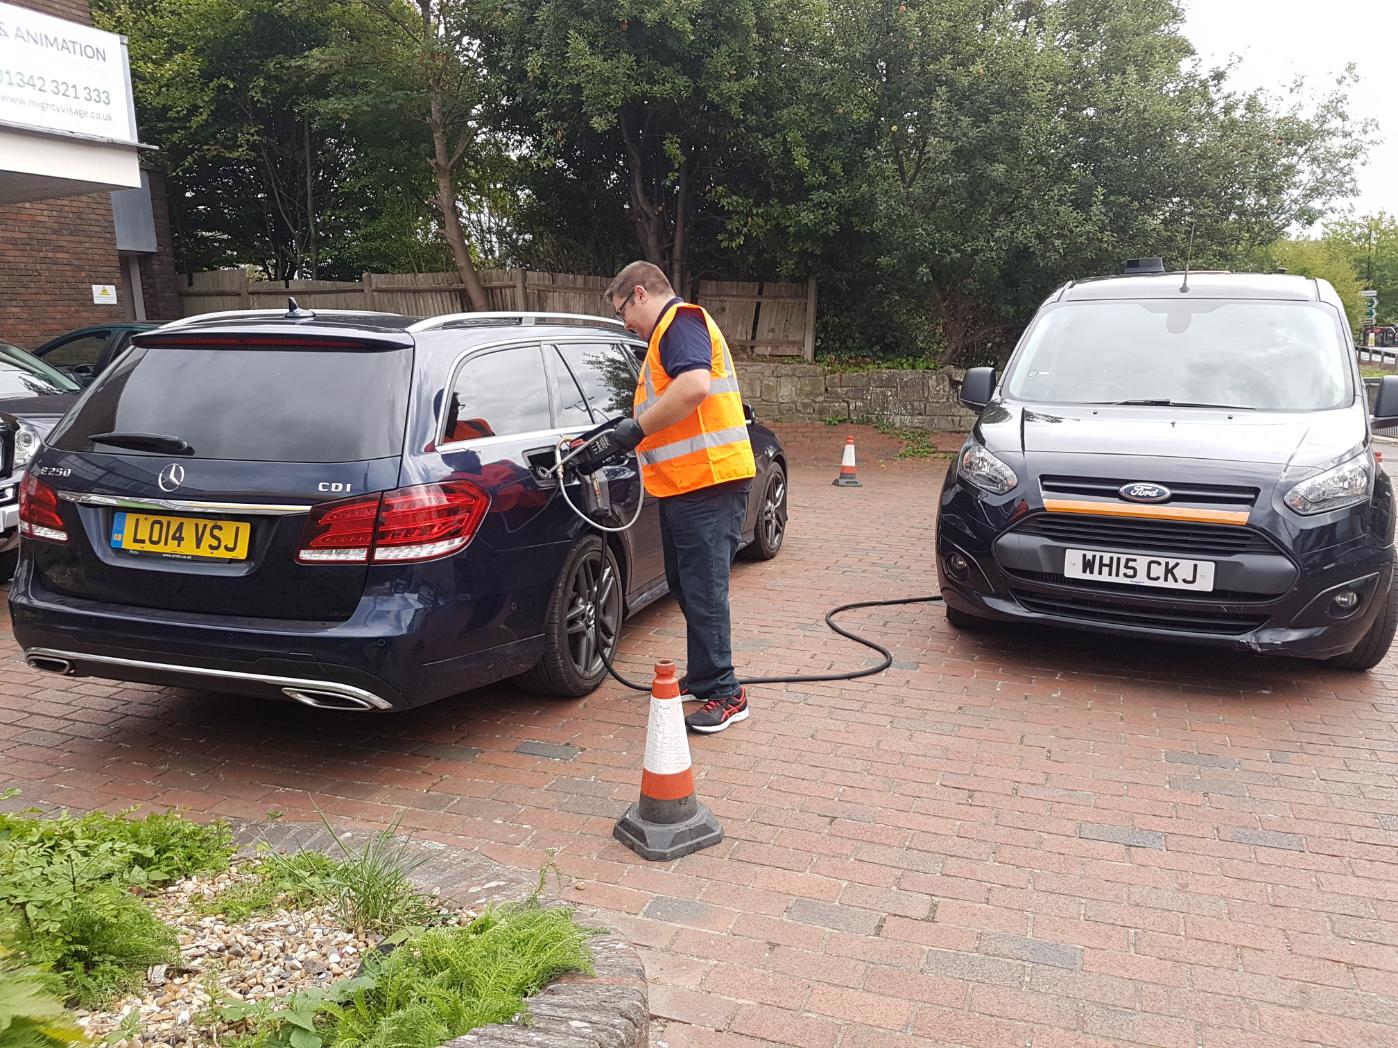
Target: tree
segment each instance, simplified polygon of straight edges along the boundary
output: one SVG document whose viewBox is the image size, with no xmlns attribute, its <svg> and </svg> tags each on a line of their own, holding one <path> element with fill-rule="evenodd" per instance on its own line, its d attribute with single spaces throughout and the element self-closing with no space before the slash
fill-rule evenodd
<svg viewBox="0 0 1398 1048">
<path fill-rule="evenodd" d="M 339 204 L 338 176 L 350 162 L 343 128 L 311 119 L 317 88 L 300 64 L 301 56 L 327 38 L 324 23 L 290 15 L 279 0 L 94 0 L 94 19 L 100 26 L 128 35 L 134 88 L 143 137 L 160 147 L 153 160 L 169 175 L 171 217 L 177 255 L 187 270 L 253 262 L 275 279 L 314 274 L 316 250 L 337 235 L 332 215 Z M 317 210 L 327 217 L 317 231 Z"/>
<path fill-rule="evenodd" d="M 1378 291 L 1378 323 L 1389 324 L 1398 322 L 1398 219 L 1381 211 L 1374 215 L 1336 219 L 1325 227 L 1325 239 L 1348 257 L 1365 287 Z"/>
<path fill-rule="evenodd" d="M 464 289 L 464 299 L 472 309 L 483 310 L 489 306 L 463 226 L 460 182 L 463 171 L 491 150 L 487 147 L 489 76 L 482 64 L 468 0 L 345 0 L 330 7 L 345 13 L 339 38 L 319 55 L 323 67 L 327 58 L 339 66 L 335 104 L 369 121 L 388 122 L 406 118 L 426 128 L 430 150 L 426 159 L 432 177 L 442 239 L 448 247 Z"/>
<path fill-rule="evenodd" d="M 1362 328 L 1366 302 L 1360 293 L 1364 286 L 1346 245 L 1333 239 L 1284 239 L 1257 251 L 1249 260 L 1251 269 L 1268 272 L 1284 269 L 1288 273 L 1327 280 L 1336 290 L 1342 299 L 1351 329 L 1356 333 Z"/>
<path fill-rule="evenodd" d="M 488 59 L 502 76 L 513 131 L 526 143 L 541 171 L 557 168 L 598 198 L 604 213 L 612 213 L 620 201 L 641 255 L 666 270 L 677 289 L 689 283 L 695 238 L 709 235 L 721 219 L 715 213 L 715 188 L 745 152 L 746 110 L 758 88 L 764 64 L 775 57 L 768 45 L 778 6 L 776 0 L 661 0 L 641 6 L 626 0 L 499 0 L 483 10 L 490 16 L 482 34 Z"/>
</svg>

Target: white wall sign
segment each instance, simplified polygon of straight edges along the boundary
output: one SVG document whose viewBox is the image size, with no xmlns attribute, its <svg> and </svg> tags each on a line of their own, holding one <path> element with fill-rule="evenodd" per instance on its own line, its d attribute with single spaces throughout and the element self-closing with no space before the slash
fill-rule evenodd
<svg viewBox="0 0 1398 1048">
<path fill-rule="evenodd" d="M 94 304 L 109 304 L 116 305 L 118 301 L 116 286 L 112 285 L 92 285 L 93 300 Z"/>
<path fill-rule="evenodd" d="M 18 125 L 102 139 L 135 143 L 136 139 L 125 39 L 117 35 L 0 2 L 0 124 Z"/>
</svg>

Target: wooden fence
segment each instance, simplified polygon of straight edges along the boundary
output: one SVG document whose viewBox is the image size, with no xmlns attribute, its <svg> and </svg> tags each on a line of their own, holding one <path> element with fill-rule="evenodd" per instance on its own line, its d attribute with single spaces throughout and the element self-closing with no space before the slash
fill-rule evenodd
<svg viewBox="0 0 1398 1048">
<path fill-rule="evenodd" d="M 184 316 L 227 310 L 279 308 L 290 294 L 303 308 L 369 310 L 425 317 L 462 311 L 463 286 L 457 273 L 365 274 L 357 281 L 293 280 L 282 282 L 252 282 L 241 269 L 194 273 L 189 287 L 180 291 Z M 700 281 L 696 299 L 712 314 L 734 350 L 742 356 L 813 359 L 816 288 L 813 278 L 805 283 Z M 552 312 L 612 316 L 601 296 L 611 278 L 517 270 L 483 270 L 479 272 L 492 310 Z"/>
</svg>

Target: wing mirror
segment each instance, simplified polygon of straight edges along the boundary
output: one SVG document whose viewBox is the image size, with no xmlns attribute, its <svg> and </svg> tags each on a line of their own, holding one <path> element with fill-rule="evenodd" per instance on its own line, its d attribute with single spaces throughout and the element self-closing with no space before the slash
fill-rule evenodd
<svg viewBox="0 0 1398 1048">
<path fill-rule="evenodd" d="M 965 374 L 961 387 L 959 398 L 962 404 L 968 408 L 979 411 L 987 405 L 993 395 L 996 383 L 995 369 L 990 367 L 970 368 Z"/>
</svg>

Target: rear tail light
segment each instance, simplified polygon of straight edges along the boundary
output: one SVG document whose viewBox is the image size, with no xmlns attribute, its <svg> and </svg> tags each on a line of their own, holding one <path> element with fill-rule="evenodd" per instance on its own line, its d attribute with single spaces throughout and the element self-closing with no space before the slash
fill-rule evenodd
<svg viewBox="0 0 1398 1048">
<path fill-rule="evenodd" d="M 58 496 L 54 489 L 42 481 L 32 471 L 25 475 L 20 488 L 19 526 L 21 534 L 29 539 L 59 544 L 68 543 L 66 527 L 58 511 Z"/>
<path fill-rule="evenodd" d="M 385 493 L 327 503 L 314 508 L 307 522 L 297 560 L 303 563 L 395 563 L 427 561 L 454 554 L 469 545 L 489 505 L 489 496 L 466 481 L 449 481 L 444 483 L 407 487 Z"/>
</svg>

